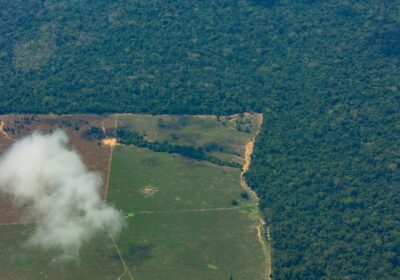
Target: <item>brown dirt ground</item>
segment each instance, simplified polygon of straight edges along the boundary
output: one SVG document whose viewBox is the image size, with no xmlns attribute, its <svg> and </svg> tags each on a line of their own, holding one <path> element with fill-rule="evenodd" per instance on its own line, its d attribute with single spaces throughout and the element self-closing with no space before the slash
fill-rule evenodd
<svg viewBox="0 0 400 280">
<path fill-rule="evenodd" d="M 71 147 L 78 150 L 89 169 L 100 172 L 103 178 L 104 186 L 108 180 L 109 170 L 109 163 L 112 147 L 103 144 L 101 139 L 87 139 L 82 136 L 83 132 L 92 127 L 105 128 L 105 133 L 104 137 L 112 137 L 115 130 L 113 116 L 84 115 L 70 115 L 66 116 L 58 115 L 0 115 L 0 120 L 4 122 L 4 130 L 12 139 L 19 139 L 35 131 L 47 132 L 58 128 L 64 130 L 69 135 Z M 13 205 L 13 198 L 9 196 L 0 193 L 0 224 L 16 223 L 20 222 L 24 209 Z M 6 138 L 4 134 L 0 134 L 0 156 L 13 142 Z M 103 186 L 102 196 L 105 197 L 105 189 Z"/>
</svg>

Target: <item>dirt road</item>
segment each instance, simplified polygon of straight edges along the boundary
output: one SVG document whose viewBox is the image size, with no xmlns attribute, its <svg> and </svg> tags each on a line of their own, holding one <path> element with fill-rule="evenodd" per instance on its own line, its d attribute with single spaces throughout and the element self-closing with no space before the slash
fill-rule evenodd
<svg viewBox="0 0 400 280">
<path fill-rule="evenodd" d="M 244 161 L 241 174 L 240 175 L 240 183 L 242 187 L 249 195 L 252 200 L 258 203 L 259 199 L 256 192 L 249 187 L 245 179 L 245 173 L 249 170 L 251 162 L 251 156 L 253 152 L 254 148 L 255 139 L 259 133 L 261 129 L 263 119 L 263 115 L 259 113 L 259 127 L 255 135 L 246 143 L 245 148 L 244 157 Z M 265 239 L 263 234 L 266 234 L 267 240 L 270 240 L 269 232 L 269 228 L 267 227 L 265 222 L 259 213 L 259 223 L 257 227 L 258 239 L 263 249 L 265 257 L 265 267 L 266 267 L 264 275 L 264 280 L 271 280 L 270 276 L 272 271 L 271 254 L 271 250 L 269 245 Z"/>
<path fill-rule="evenodd" d="M 111 166 L 113 153 L 113 148 L 117 145 L 117 141 L 116 138 L 107 138 L 106 132 L 105 121 L 104 119 L 102 122 L 102 128 L 103 132 L 106 137 L 106 138 L 102 140 L 103 145 L 109 146 L 111 150 L 110 153 L 108 164 L 108 171 L 106 175 L 106 179 L 105 186 L 104 190 L 103 197 L 105 201 L 107 200 L 107 196 L 109 187 L 109 179 L 111 170 Z M 117 116 L 114 116 L 114 126 L 115 132 L 117 131 L 118 123 Z"/>
<path fill-rule="evenodd" d="M 6 139 L 10 141 L 15 141 L 15 139 L 10 136 L 9 135 L 4 129 L 4 126 L 5 124 L 3 120 L 0 120 L 0 133 L 3 134 Z"/>
</svg>

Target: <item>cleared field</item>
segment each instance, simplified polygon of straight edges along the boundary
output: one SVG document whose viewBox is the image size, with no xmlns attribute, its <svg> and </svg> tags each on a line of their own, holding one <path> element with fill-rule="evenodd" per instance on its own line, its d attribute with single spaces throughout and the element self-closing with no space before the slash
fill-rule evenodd
<svg viewBox="0 0 400 280">
<path fill-rule="evenodd" d="M 126 213 L 142 211 L 172 211 L 186 209 L 191 209 L 225 207 L 232 207 L 231 203 L 232 199 L 240 199 L 240 193 L 244 190 L 240 189 L 239 180 L 240 170 L 236 168 L 220 167 L 205 162 L 193 160 L 165 153 L 157 153 L 144 149 L 126 146 L 122 146 L 115 149 L 113 155 L 112 168 L 108 198 L 109 202 L 114 202 L 123 209 Z"/>
<path fill-rule="evenodd" d="M 71 145 L 74 149 L 78 150 L 87 166 L 92 170 L 96 170 L 102 174 L 104 182 L 108 181 L 109 167 L 109 162 L 111 154 L 111 147 L 101 144 L 101 140 L 94 137 L 85 136 L 85 132 L 94 127 L 98 128 L 102 133 L 101 138 L 110 134 L 115 130 L 115 122 L 112 116 L 82 115 L 68 116 L 46 115 L 0 115 L 0 154 L 17 140 L 35 131 L 39 131 L 45 133 L 57 129 L 61 129 L 65 131 L 70 138 Z M 19 222 L 23 209 L 19 209 L 13 206 L 11 197 L 0 193 L 0 224 Z"/>
<path fill-rule="evenodd" d="M 231 279 L 261 279 L 264 271 L 264 255 L 257 237 L 258 220 L 253 215 L 256 205 L 246 202 L 240 202 L 242 189 L 239 184 L 240 169 L 221 167 L 205 162 L 186 159 L 180 156 L 163 153 L 157 153 L 144 149 L 132 147 L 117 147 L 114 151 L 110 179 L 110 186 L 108 200 L 127 215 L 128 225 L 117 242 L 129 269 L 136 279 Z M 235 206 L 231 204 L 233 199 L 239 200 L 239 205 Z"/>
<path fill-rule="evenodd" d="M 54 279 L 67 280 L 110 279 L 115 279 L 122 274 L 124 270 L 113 245 L 106 233 L 102 233 L 83 247 L 81 251 L 79 262 L 69 263 L 61 263 L 54 260 L 58 256 L 59 252 L 43 252 L 36 249 L 31 249 L 26 246 L 24 242 L 34 229 L 34 225 L 0 225 L 0 279 L 9 280 L 41 280 L 45 279 L 54 280 Z"/>
<path fill-rule="evenodd" d="M 19 224 L 22 210 L 13 207 L 11 198 L 0 194 L 0 279 L 12 280 L 37 279 L 128 279 L 132 280 L 229 279 L 265 279 L 265 252 L 257 236 L 260 225 L 257 202 L 251 197 L 243 196 L 244 189 L 241 185 L 241 169 L 216 165 L 206 161 L 197 161 L 177 155 L 151 151 L 133 146 L 118 146 L 113 148 L 102 141 L 107 136 L 113 144 L 117 124 L 146 135 L 147 140 L 206 148 L 206 153 L 228 161 L 243 162 L 245 144 L 253 137 L 259 127 L 259 115 L 246 114 L 242 117 L 186 116 L 114 115 L 105 117 L 88 115 L 70 116 L 0 116 L 1 125 L 0 138 L 0 154 L 16 140 L 36 130 L 45 132 L 58 128 L 64 129 L 71 138 L 71 145 L 81 153 L 83 159 L 90 169 L 103 172 L 105 181 L 104 191 L 108 190 L 107 200 L 126 215 L 127 225 L 119 236 L 114 237 L 103 231 L 91 241 L 83 245 L 78 263 L 64 263 L 55 261 L 60 252 L 52 251 L 45 252 L 27 247 L 24 242 L 34 232 L 34 225 Z M 85 133 L 94 128 L 94 136 Z M 111 154 L 112 162 L 110 171 Z"/>
<path fill-rule="evenodd" d="M 115 279 L 123 273 L 124 269 L 117 254 L 114 246 L 106 232 L 102 232 L 94 239 L 83 245 L 78 263 L 61 263 L 54 260 L 61 252 L 51 251 L 45 252 L 27 247 L 25 242 L 34 230 L 34 225 L 21 225 L 21 217 L 26 209 L 21 209 L 13 205 L 13 197 L 0 193 L 0 279 L 12 280 L 37 279 Z M 101 144 L 101 139 L 84 134 L 90 129 L 95 127 L 102 133 L 101 137 L 109 136 L 115 129 L 115 122 L 113 118 L 108 116 L 85 115 L 67 116 L 43 115 L 1 115 L 0 120 L 0 154 L 17 140 L 35 131 L 47 132 L 57 129 L 62 129 L 69 135 L 72 148 L 78 150 L 87 166 L 92 170 L 100 171 L 105 182 L 108 180 L 111 147 Z"/>
</svg>

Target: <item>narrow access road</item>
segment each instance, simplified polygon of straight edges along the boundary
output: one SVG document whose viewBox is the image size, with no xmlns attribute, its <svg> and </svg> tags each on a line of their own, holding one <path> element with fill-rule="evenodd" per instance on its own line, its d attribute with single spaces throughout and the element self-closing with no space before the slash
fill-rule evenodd
<svg viewBox="0 0 400 280">
<path fill-rule="evenodd" d="M 254 148 L 255 139 L 259 133 L 261 129 L 263 120 L 263 115 L 259 113 L 259 128 L 256 133 L 245 145 L 244 160 L 242 171 L 240 174 L 240 184 L 245 191 L 249 194 L 250 198 L 258 203 L 259 199 L 256 192 L 249 187 L 245 179 L 245 173 L 249 170 L 251 162 L 251 156 L 253 152 Z M 259 223 L 257 227 L 257 233 L 258 239 L 263 249 L 265 257 L 265 267 L 264 280 L 271 280 L 270 276 L 272 271 L 271 252 L 271 248 L 266 242 L 265 238 L 263 236 L 265 227 L 266 229 L 267 240 L 270 241 L 269 231 L 269 227 L 268 227 L 263 219 L 260 213 Z"/>
<path fill-rule="evenodd" d="M 14 141 L 13 142 L 17 140 L 13 138 L 4 130 L 4 128 L 5 124 L 3 120 L 0 120 L 0 133 L 3 134 L 6 139 L 10 141 Z"/>
</svg>

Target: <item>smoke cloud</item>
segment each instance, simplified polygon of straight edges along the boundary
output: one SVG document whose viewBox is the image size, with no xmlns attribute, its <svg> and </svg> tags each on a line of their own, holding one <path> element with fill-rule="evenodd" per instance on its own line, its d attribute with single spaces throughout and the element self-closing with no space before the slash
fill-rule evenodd
<svg viewBox="0 0 400 280">
<path fill-rule="evenodd" d="M 105 203 L 100 196 L 102 181 L 100 174 L 88 170 L 78 153 L 68 147 L 69 139 L 63 131 L 59 130 L 49 134 L 35 133 L 15 143 L 0 159 L 0 191 L 14 196 L 16 204 L 23 205 L 28 205 L 28 217 L 37 223 L 35 233 L 28 239 L 28 244 L 46 250 L 57 250 L 61 252 L 61 259 L 76 259 L 79 255 L 79 251 L 83 243 L 89 240 L 98 232 L 103 231 L 105 227 L 110 233 L 115 234 L 119 232 L 124 222 L 122 215 L 115 209 Z"/>
</svg>

